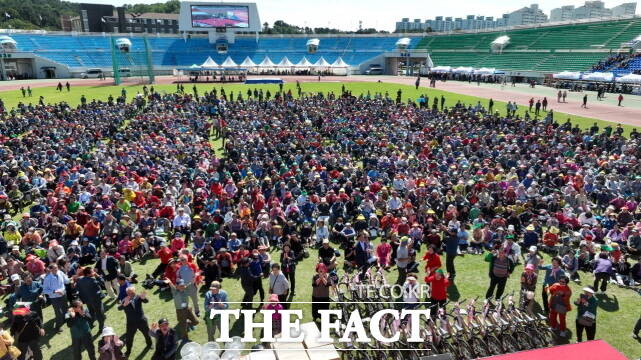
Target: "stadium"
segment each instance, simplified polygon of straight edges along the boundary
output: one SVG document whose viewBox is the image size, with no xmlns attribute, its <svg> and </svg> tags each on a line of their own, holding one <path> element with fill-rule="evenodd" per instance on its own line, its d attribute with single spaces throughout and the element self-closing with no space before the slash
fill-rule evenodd
<svg viewBox="0 0 641 360">
<path fill-rule="evenodd" d="M 49 20 L 39 14 L 38 26 L 15 26 L 33 18 L 8 7 L 0 26 L 0 301 L 0 359 L 327 360 L 413 359 L 418 360 L 515 359 L 640 359 L 641 351 L 639 300 L 641 289 L 641 19 L 635 13 L 471 29 L 433 29 L 417 31 L 332 31 L 328 28 L 290 28 L 280 33 L 263 22 L 269 3 L 175 1 L 166 13 L 136 12 L 143 7 L 79 4 L 60 17 L 61 29 L 43 25 Z"/>
</svg>

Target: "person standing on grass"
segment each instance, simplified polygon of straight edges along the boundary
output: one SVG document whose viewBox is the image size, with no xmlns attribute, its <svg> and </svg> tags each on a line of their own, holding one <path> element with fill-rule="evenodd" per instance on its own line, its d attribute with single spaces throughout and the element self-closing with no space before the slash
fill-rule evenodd
<svg viewBox="0 0 641 360">
<path fill-rule="evenodd" d="M 178 323 L 176 327 L 177 329 L 177 337 L 184 342 L 189 342 L 188 333 L 189 327 L 197 325 L 199 321 L 193 312 L 192 308 L 188 306 L 188 303 L 190 294 L 187 292 L 184 280 L 180 279 L 174 285 L 170 280 L 166 280 L 165 283 L 170 286 L 172 292 L 176 313 Z"/>
<path fill-rule="evenodd" d="M 332 285 L 331 280 L 327 271 L 327 267 L 322 263 L 318 263 L 316 266 L 316 273 L 312 280 L 312 312 L 313 320 L 316 321 L 321 318 L 319 311 L 329 309 L 330 305 L 330 289 Z"/>
<path fill-rule="evenodd" d="M 199 273 L 196 266 L 193 262 L 189 262 L 187 255 L 182 255 L 179 257 L 180 265 L 177 272 L 177 279 L 184 281 L 185 286 L 185 290 L 191 299 L 192 305 L 195 310 L 196 317 L 199 317 L 200 313 L 198 294 L 198 289 L 196 283 L 198 280 Z"/>
<path fill-rule="evenodd" d="M 549 321 L 550 325 L 553 330 L 559 330 L 559 336 L 563 337 L 567 335 L 566 318 L 567 313 L 571 310 L 571 306 L 569 302 L 572 292 L 568 285 L 569 279 L 567 276 L 562 276 L 558 282 L 548 287 L 549 299 Z"/>
<path fill-rule="evenodd" d="M 293 250 L 292 251 L 288 242 L 283 245 L 283 250 L 280 257 L 281 263 L 281 269 L 283 273 L 289 282 L 292 295 L 295 295 L 295 285 L 296 263 L 296 256 Z"/>
<path fill-rule="evenodd" d="M 551 265 L 543 265 L 543 260 L 542 258 L 538 270 L 545 270 L 545 273 L 542 291 L 542 303 L 545 314 L 549 313 L 548 298 L 548 287 L 558 282 L 561 278 L 566 276 L 565 271 L 561 268 L 562 262 L 561 258 L 556 257 L 551 260 Z"/>
<path fill-rule="evenodd" d="M 425 262 L 425 271 L 433 272 L 442 266 L 442 263 L 440 257 L 436 251 L 436 246 L 431 243 L 428 247 L 427 251 L 423 257 L 423 259 Z"/>
<path fill-rule="evenodd" d="M 149 333 L 150 336 L 156 338 L 156 347 L 151 359 L 152 360 L 172 360 L 176 359 L 176 352 L 178 347 L 176 331 L 169 326 L 169 322 L 166 318 L 162 318 L 156 323 L 152 323 Z"/>
<path fill-rule="evenodd" d="M 396 264 L 398 269 L 399 275 L 398 274 L 397 284 L 401 285 L 405 282 L 407 274 L 407 266 L 409 262 L 410 257 L 410 253 L 409 238 L 406 236 L 402 236 L 400 244 L 396 252 Z"/>
<path fill-rule="evenodd" d="M 114 332 L 113 328 L 109 327 L 105 327 L 101 333 L 101 339 L 98 344 L 98 350 L 100 354 L 99 360 L 124 360 L 128 357 L 122 354 L 122 348 L 124 344 L 118 337 Z"/>
<path fill-rule="evenodd" d="M 253 287 L 254 279 L 249 269 L 250 262 L 249 258 L 242 258 L 239 263 L 239 266 L 237 270 L 237 274 L 240 279 L 240 283 L 244 293 L 243 295 L 241 307 L 243 309 L 248 309 L 252 307 L 253 298 L 257 290 Z"/>
<path fill-rule="evenodd" d="M 601 283 L 600 290 L 601 293 L 605 293 L 607 289 L 607 284 L 613 271 L 613 266 L 612 262 L 609 258 L 607 252 L 600 252 L 598 257 L 595 261 L 594 266 L 594 276 L 595 278 L 593 286 L 595 290 L 599 290 L 599 283 Z"/>
<path fill-rule="evenodd" d="M 641 314 L 634 327 L 632 336 L 638 340 L 641 339 L 641 338 L 639 335 L 641 331 Z"/>
<path fill-rule="evenodd" d="M 87 351 L 90 360 L 96 360 L 95 349 L 91 335 L 92 320 L 82 301 L 78 300 L 74 300 L 66 315 L 66 322 L 70 329 L 72 342 L 71 341 L 73 356 L 73 360 L 81 360 L 83 349 Z"/>
<path fill-rule="evenodd" d="M 144 337 L 145 337 L 147 348 L 152 347 L 152 341 L 149 332 L 149 325 L 143 309 L 143 303 L 147 303 L 149 302 L 144 291 L 139 295 L 137 295 L 135 287 L 129 286 L 126 290 L 126 295 L 118 307 L 118 310 L 121 310 L 125 312 L 126 324 L 126 330 L 125 339 L 127 351 L 126 356 L 128 357 L 131 353 L 133 346 L 133 342 L 136 331 L 142 332 Z"/>
<path fill-rule="evenodd" d="M 205 315 L 205 322 L 207 330 L 208 341 L 214 341 L 216 329 L 220 329 L 221 318 L 218 315 L 216 319 L 212 319 L 210 314 L 212 310 L 223 310 L 229 308 L 227 292 L 221 288 L 221 283 L 217 281 L 213 281 L 210 286 L 209 290 L 205 295 L 204 303 Z"/>
<path fill-rule="evenodd" d="M 271 265 L 271 271 L 268 278 L 269 284 L 269 294 L 275 294 L 278 296 L 279 302 L 285 304 L 283 305 L 286 309 L 288 307 L 286 302 L 287 298 L 290 288 L 289 282 L 285 276 L 281 271 L 280 265 L 276 263 Z"/>
<path fill-rule="evenodd" d="M 595 339 L 596 327 L 596 318 L 598 305 L 598 301 L 594 295 L 595 291 L 592 287 L 586 287 L 582 289 L 584 293 L 574 302 L 577 307 L 576 330 L 577 342 L 582 342 L 583 338 L 583 332 L 585 329 L 587 340 L 589 341 Z"/>
<path fill-rule="evenodd" d="M 114 301 L 117 297 L 118 285 L 117 278 L 119 271 L 119 265 L 117 260 L 104 249 L 100 251 L 100 256 L 97 262 L 95 267 L 98 274 L 102 276 L 108 296 Z"/>
<path fill-rule="evenodd" d="M 520 284 L 521 284 L 520 297 L 520 304 L 523 304 L 526 309 L 532 314 L 532 308 L 534 304 L 534 296 L 538 279 L 538 274 L 535 272 L 536 266 L 528 262 L 525 266 L 524 271 L 521 275 Z"/>
<path fill-rule="evenodd" d="M 85 267 L 82 272 L 83 276 L 76 280 L 75 285 L 80 299 L 86 304 L 92 320 L 97 320 L 99 325 L 99 331 L 103 331 L 105 320 L 105 312 L 102 300 L 104 296 L 100 283 L 96 278 L 91 267 Z"/>
<path fill-rule="evenodd" d="M 65 273 L 59 270 L 57 264 L 51 264 L 48 268 L 48 272 L 43 281 L 43 294 L 47 296 L 55 314 L 55 331 L 59 333 L 62 331 L 62 327 L 65 322 L 65 313 L 67 306 L 66 286 L 69 282 L 69 280 Z"/>
<path fill-rule="evenodd" d="M 452 226 L 447 229 L 445 236 L 446 268 L 448 275 L 448 279 L 453 282 L 456 276 L 456 271 L 454 261 L 458 253 L 458 229 Z"/>
<path fill-rule="evenodd" d="M 434 314 L 439 307 L 443 307 L 447 301 L 447 288 L 452 284 L 448 278 L 450 274 L 444 274 L 443 269 L 438 269 L 432 272 L 428 269 L 426 272 L 425 283 L 430 285 L 430 297 L 428 301 L 431 305 L 431 313 Z"/>
<path fill-rule="evenodd" d="M 505 249 L 500 249 L 498 250 L 494 250 L 485 256 L 485 261 L 490 263 L 489 270 L 490 284 L 486 294 L 486 299 L 490 299 L 494 293 L 495 287 L 496 291 L 495 297 L 498 301 L 502 296 L 508 279 L 514 269 L 514 263 L 507 255 Z"/>
</svg>

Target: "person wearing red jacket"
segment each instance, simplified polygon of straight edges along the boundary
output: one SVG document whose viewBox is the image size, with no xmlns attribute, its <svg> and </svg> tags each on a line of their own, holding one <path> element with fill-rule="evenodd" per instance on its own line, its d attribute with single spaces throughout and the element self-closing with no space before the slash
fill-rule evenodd
<svg viewBox="0 0 641 360">
<path fill-rule="evenodd" d="M 447 301 L 447 288 L 450 284 L 449 279 L 449 273 L 446 277 L 442 269 L 438 269 L 433 273 L 427 272 L 427 276 L 425 278 L 425 282 L 430 285 L 430 297 L 429 301 L 431 304 L 431 314 L 434 314 L 439 308 L 444 306 Z"/>
<path fill-rule="evenodd" d="M 177 272 L 180 266 L 179 262 L 172 259 L 166 268 L 163 275 L 163 278 L 168 280 L 173 284 L 175 284 L 177 280 Z"/>
<path fill-rule="evenodd" d="M 423 258 L 424 261 L 426 261 L 425 266 L 425 271 L 428 273 L 432 273 L 436 270 L 440 268 L 442 264 L 440 257 L 436 251 L 436 246 L 430 245 L 428 249 Z"/>
<path fill-rule="evenodd" d="M 248 249 L 247 251 L 245 244 L 241 244 L 239 248 L 236 252 L 232 253 L 233 254 L 232 259 L 234 264 L 239 264 L 242 259 L 246 257 L 250 257 L 251 253 Z"/>
<path fill-rule="evenodd" d="M 160 259 L 160 263 L 151 275 L 155 278 L 159 276 L 164 273 L 169 263 L 173 257 L 173 251 L 167 247 L 165 242 L 160 243 L 160 249 L 155 253 Z"/>
</svg>

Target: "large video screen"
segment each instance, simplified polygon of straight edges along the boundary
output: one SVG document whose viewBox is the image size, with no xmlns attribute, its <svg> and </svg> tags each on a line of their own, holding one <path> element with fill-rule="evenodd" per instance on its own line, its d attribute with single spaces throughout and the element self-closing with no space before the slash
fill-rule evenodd
<svg viewBox="0 0 641 360">
<path fill-rule="evenodd" d="M 191 5 L 191 15 L 192 27 L 197 28 L 220 28 L 224 27 L 229 28 L 249 28 L 249 10 L 247 6 L 228 5 Z"/>
</svg>

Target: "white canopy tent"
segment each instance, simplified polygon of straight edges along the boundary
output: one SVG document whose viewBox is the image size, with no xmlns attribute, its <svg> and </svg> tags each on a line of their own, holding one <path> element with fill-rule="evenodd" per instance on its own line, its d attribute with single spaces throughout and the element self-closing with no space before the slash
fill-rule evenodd
<svg viewBox="0 0 641 360">
<path fill-rule="evenodd" d="M 493 75 L 496 73 L 496 69 L 494 68 L 479 68 L 481 69 L 474 70 L 474 74 L 477 75 Z"/>
<path fill-rule="evenodd" d="M 263 68 L 273 68 L 276 66 L 269 57 L 270 56 L 266 56 L 258 65 L 258 67 Z"/>
<path fill-rule="evenodd" d="M 452 67 L 450 66 L 436 66 L 431 69 L 432 72 L 441 73 L 448 73 L 452 71 Z"/>
<path fill-rule="evenodd" d="M 296 67 L 308 68 L 313 66 L 313 64 L 305 57 L 303 57 L 296 65 Z"/>
<path fill-rule="evenodd" d="M 471 74 L 474 72 L 474 68 L 472 67 L 457 67 L 452 70 L 453 73 L 458 74 Z"/>
<path fill-rule="evenodd" d="M 345 63 L 342 58 L 343 57 L 338 57 L 331 65 L 332 67 L 337 68 L 345 68 L 349 67 L 349 64 Z"/>
<path fill-rule="evenodd" d="M 221 65 L 221 67 L 230 68 L 234 67 L 238 67 L 238 64 L 234 62 L 232 58 L 229 55 Z"/>
<path fill-rule="evenodd" d="M 205 62 L 201 65 L 201 67 L 210 69 L 213 68 L 217 68 L 220 66 L 210 57 L 208 57 Z"/>
<path fill-rule="evenodd" d="M 616 82 L 620 83 L 633 84 L 637 84 L 641 85 L 641 75 L 633 74 L 628 74 L 616 79 Z"/>
<path fill-rule="evenodd" d="M 491 48 L 493 52 L 501 52 L 504 48 L 510 44 L 510 37 L 506 35 L 502 35 L 497 38 L 493 41 L 491 43 Z"/>
<path fill-rule="evenodd" d="M 248 55 L 240 65 L 240 67 L 249 68 L 253 68 L 257 67 L 257 64 L 253 62 L 249 56 Z"/>
<path fill-rule="evenodd" d="M 320 57 L 318 61 L 312 65 L 314 66 L 312 67 L 329 67 L 332 65 L 323 58 L 325 57 Z"/>
<path fill-rule="evenodd" d="M 555 74 L 553 74 L 553 78 L 555 79 L 568 80 L 580 80 L 582 75 L 582 73 L 580 72 L 576 72 L 565 71 Z"/>
<path fill-rule="evenodd" d="M 294 67 L 294 65 L 285 55 L 277 65 L 277 67 L 289 68 Z"/>
<path fill-rule="evenodd" d="M 581 80 L 590 81 L 611 82 L 614 78 L 614 74 L 612 73 L 604 73 L 597 72 L 593 73 L 584 74 Z"/>
<path fill-rule="evenodd" d="M 348 75 L 349 69 L 349 64 L 346 63 L 342 58 L 343 57 L 338 57 L 331 65 L 332 69 L 332 73 L 335 75 Z"/>
</svg>

